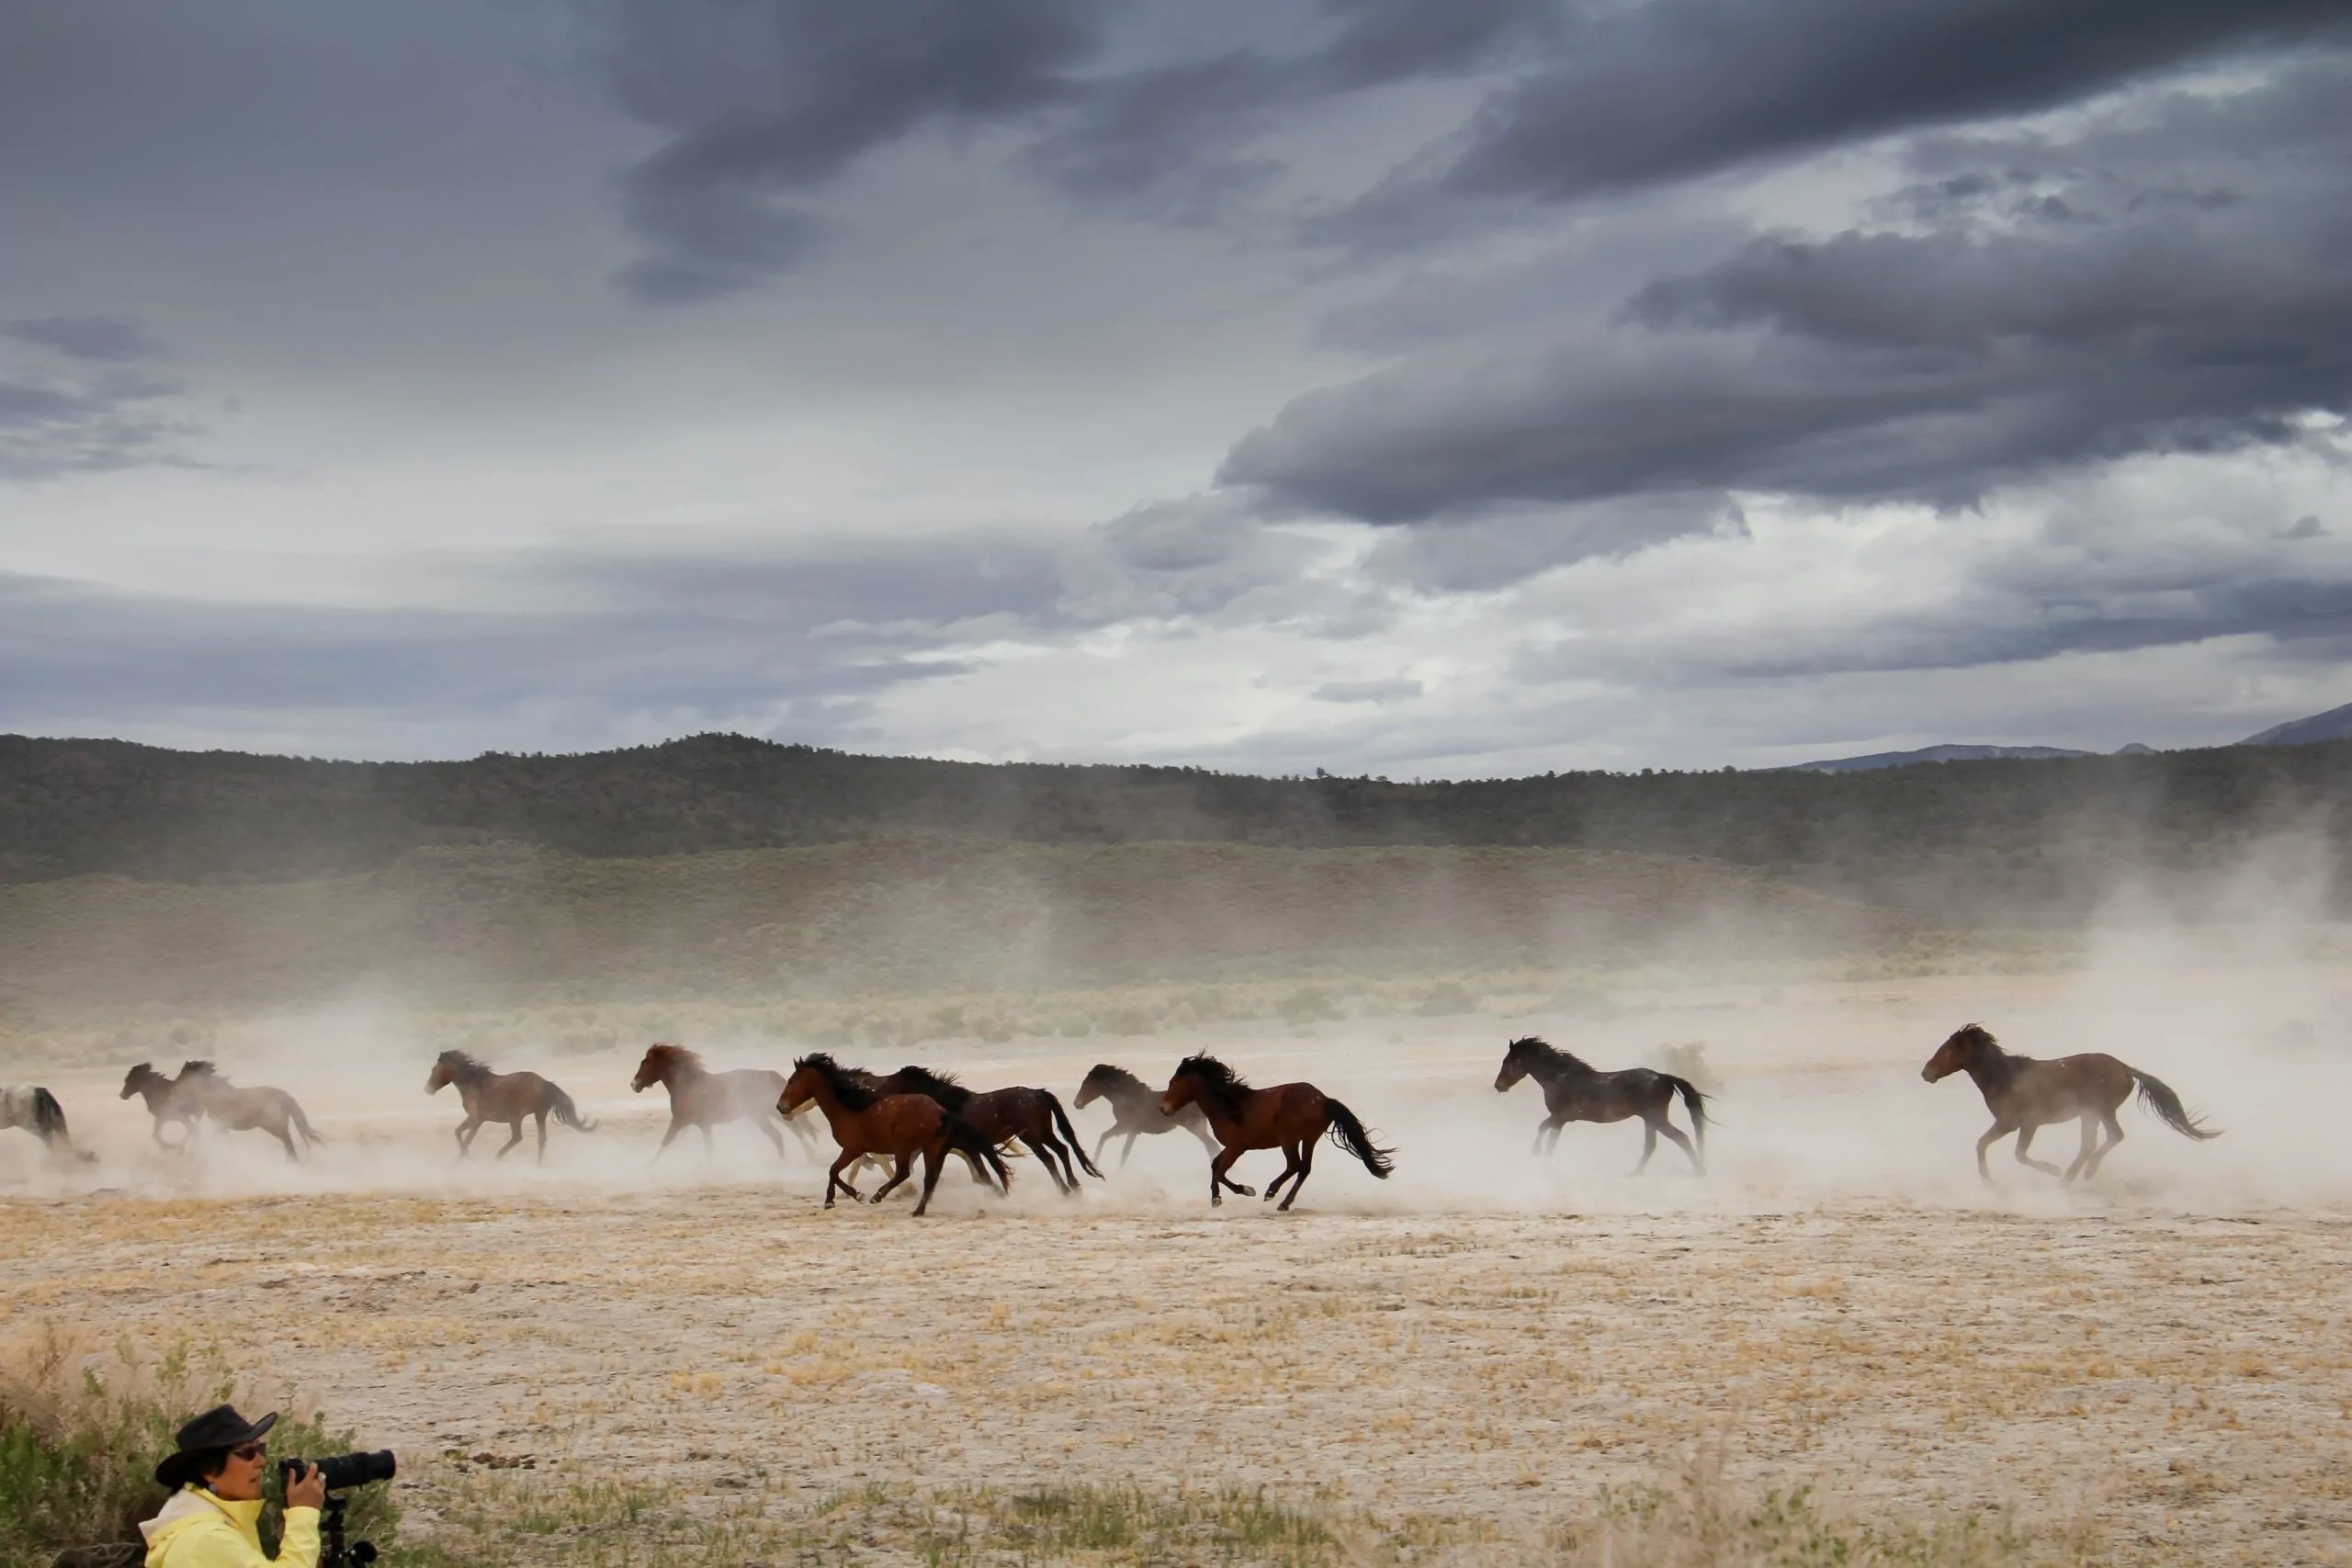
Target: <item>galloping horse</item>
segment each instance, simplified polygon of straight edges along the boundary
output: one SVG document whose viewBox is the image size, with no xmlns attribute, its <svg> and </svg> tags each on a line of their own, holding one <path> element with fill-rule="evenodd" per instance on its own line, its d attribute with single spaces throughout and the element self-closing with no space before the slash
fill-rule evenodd
<svg viewBox="0 0 2352 1568">
<path fill-rule="evenodd" d="M 1686 1079 L 1644 1067 L 1603 1072 L 1533 1036 L 1510 1041 L 1494 1086 L 1498 1092 L 1508 1092 L 1522 1077 L 1532 1077 L 1543 1087 L 1548 1115 L 1538 1127 L 1532 1154 L 1546 1153 L 1546 1134 L 1555 1151 L 1564 1123 L 1573 1121 L 1609 1124 L 1638 1115 L 1645 1124 L 1645 1148 L 1633 1174 L 1638 1175 L 1649 1162 L 1661 1134 L 1682 1149 L 1699 1173 L 1703 1174 L 1704 1094 Z M 1671 1124 L 1668 1115 L 1676 1093 L 1680 1094 L 1692 1122 L 1695 1145 Z"/>
<path fill-rule="evenodd" d="M 713 1125 L 749 1118 L 784 1156 L 786 1148 L 775 1123 L 780 1121 L 775 1107 L 785 1086 L 784 1075 L 766 1069 L 738 1069 L 714 1073 L 707 1069 L 699 1055 L 681 1045 L 657 1043 L 648 1049 L 631 1083 L 632 1091 L 640 1093 L 656 1082 L 663 1084 L 670 1094 L 672 1120 L 655 1156 L 657 1161 L 677 1135 L 689 1125 L 699 1129 L 708 1154 Z M 814 1137 L 799 1121 L 786 1121 L 813 1159 L 817 1154 Z"/>
<path fill-rule="evenodd" d="M 1241 1153 L 1253 1149 L 1282 1147 L 1286 1156 L 1286 1168 L 1264 1191 L 1270 1201 L 1287 1179 L 1292 1185 L 1277 1209 L 1288 1211 L 1310 1171 L 1314 1146 L 1328 1132 L 1343 1150 L 1358 1157 L 1374 1177 L 1385 1180 L 1393 1171 L 1392 1150 L 1374 1145 L 1360 1120 L 1347 1107 L 1306 1083 L 1293 1083 L 1262 1089 L 1252 1088 L 1222 1061 L 1203 1053 L 1181 1061 L 1159 1103 L 1162 1115 L 1174 1118 L 1188 1105 L 1198 1104 L 1222 1146 L 1210 1166 L 1212 1204 L 1222 1204 L 1221 1187 L 1250 1197 L 1255 1190 L 1230 1180 L 1226 1173 Z"/>
<path fill-rule="evenodd" d="M 2109 1055 L 2089 1053 L 2048 1061 L 2009 1054 L 1979 1024 L 1967 1024 L 1949 1037 L 1922 1068 L 1922 1077 L 1931 1084 L 1959 1071 L 1973 1078 L 1996 1121 L 1976 1145 L 1980 1176 L 1990 1182 L 1985 1153 L 1992 1143 L 2013 1131 L 2018 1133 L 2017 1161 L 2067 1182 L 2094 1177 L 2104 1159 L 2124 1137 L 2115 1112 L 2136 1085 L 2142 1102 L 2167 1125 L 2199 1142 L 2221 1135 L 2188 1114 L 2176 1092 L 2160 1081 Z M 2075 1159 L 2064 1168 L 2030 1156 L 2030 1141 L 2040 1126 L 2075 1118 L 2080 1120 L 2081 1145 Z M 2098 1141 L 2102 1122 L 2108 1136 L 2103 1147 Z"/>
<path fill-rule="evenodd" d="M 996 1146 L 1018 1140 L 1035 1154 L 1064 1196 L 1079 1191 L 1077 1170 L 1070 1164 L 1074 1153 L 1078 1167 L 1100 1179 L 1102 1174 L 1088 1157 L 1057 1098 L 1046 1089 L 1017 1086 L 982 1092 L 972 1090 L 949 1075 L 910 1065 L 878 1081 L 879 1093 L 924 1093 L 977 1127 Z"/>
<path fill-rule="evenodd" d="M 191 1079 L 191 1071 L 200 1064 L 186 1062 L 178 1075 L 170 1078 L 154 1070 L 151 1063 L 142 1062 L 129 1069 L 119 1098 L 126 1100 L 135 1094 L 143 1098 L 153 1119 L 152 1137 L 161 1148 L 185 1153 L 195 1141 L 204 1111 L 198 1084 Z M 171 1144 L 162 1138 L 162 1127 L 175 1122 L 183 1127 L 183 1138 Z"/>
<path fill-rule="evenodd" d="M 295 1099 L 284 1090 L 269 1087 L 240 1088 L 219 1075 L 212 1062 L 200 1060 L 186 1064 L 175 1083 L 186 1086 L 193 1095 L 203 1115 L 231 1131 L 262 1130 L 281 1142 L 289 1159 L 300 1160 L 303 1145 L 298 1145 L 294 1135 L 298 1132 L 306 1145 L 322 1145 L 326 1141 L 313 1130 Z"/>
<path fill-rule="evenodd" d="M 1109 1140 L 1124 1133 L 1125 1137 L 1120 1164 L 1124 1168 L 1139 1136 L 1162 1134 L 1181 1128 L 1193 1133 L 1213 1156 L 1219 1147 L 1198 1104 L 1189 1105 L 1171 1117 L 1159 1111 L 1159 1097 L 1139 1077 L 1111 1064 L 1098 1064 L 1087 1074 L 1073 1102 L 1073 1109 L 1083 1109 L 1098 1099 L 1107 1100 L 1114 1110 L 1114 1122 L 1102 1136 L 1093 1156 L 1098 1162 Z"/>
<path fill-rule="evenodd" d="M 861 1196 L 841 1173 L 857 1161 L 870 1156 L 895 1160 L 896 1173 L 872 1197 L 876 1204 L 909 1178 L 913 1155 L 921 1153 L 924 1163 L 923 1181 L 913 1213 L 922 1216 L 936 1186 L 943 1159 L 949 1151 L 963 1154 L 987 1167 L 999 1191 L 1009 1191 L 1011 1174 L 992 1143 L 971 1124 L 923 1093 L 878 1094 L 822 1052 L 797 1059 L 776 1108 L 786 1118 L 802 1106 L 813 1101 L 826 1119 L 842 1152 L 829 1169 L 824 1208 L 834 1206 L 836 1190 L 856 1200 Z"/>
<path fill-rule="evenodd" d="M 34 1132 L 48 1152 L 71 1154 L 86 1162 L 95 1160 L 96 1155 L 74 1147 L 62 1107 L 48 1088 L 28 1084 L 0 1087 L 0 1130 L 14 1128 Z"/>
<path fill-rule="evenodd" d="M 530 1071 L 499 1074 L 476 1058 L 459 1050 L 442 1051 L 428 1077 L 424 1091 L 431 1095 L 450 1083 L 457 1086 L 466 1117 L 455 1133 L 462 1159 L 469 1153 L 471 1143 L 484 1122 L 501 1122 L 510 1126 L 511 1138 L 496 1153 L 500 1159 L 522 1141 L 524 1120 L 536 1118 L 538 1158 L 543 1163 L 547 1139 L 547 1121 L 550 1112 L 566 1126 L 593 1133 L 597 1123 L 582 1120 L 570 1096 L 555 1084 Z"/>
</svg>

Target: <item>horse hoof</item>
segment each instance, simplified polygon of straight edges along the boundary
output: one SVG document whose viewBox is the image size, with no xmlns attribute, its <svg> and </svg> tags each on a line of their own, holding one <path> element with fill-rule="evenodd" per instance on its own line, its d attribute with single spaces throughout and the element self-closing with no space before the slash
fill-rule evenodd
<svg viewBox="0 0 2352 1568">
<path fill-rule="evenodd" d="M 1257 1196 L 1257 1190 L 1250 1186 L 1238 1184 L 1235 1184 L 1233 1190 L 1241 1196 Z"/>
</svg>

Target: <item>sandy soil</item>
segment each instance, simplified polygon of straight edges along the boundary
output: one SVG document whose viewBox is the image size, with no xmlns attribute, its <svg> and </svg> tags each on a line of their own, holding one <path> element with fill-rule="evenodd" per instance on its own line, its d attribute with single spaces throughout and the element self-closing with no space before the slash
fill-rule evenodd
<svg viewBox="0 0 2352 1568">
<path fill-rule="evenodd" d="M 2334 1045 L 2264 1055 L 2257 1039 L 2322 979 L 2274 976 L 2271 1014 L 2214 1001 L 2210 1018 L 2173 988 L 2012 983 L 1996 1024 L 2018 1047 L 2049 1055 L 2120 1037 L 2233 1134 L 2198 1146 L 2127 1110 L 2127 1141 L 2097 1190 L 2064 1195 L 2009 1165 L 1988 1192 L 1968 1165 L 1984 1111 L 1965 1085 L 1923 1086 L 1917 1066 L 1985 989 L 1948 980 L 1675 1002 L 1578 1032 L 1597 1058 L 1627 1062 L 1645 1042 L 1703 1037 L 1725 1080 L 1706 1179 L 1668 1150 L 1635 1181 L 1634 1130 L 1572 1128 L 1557 1161 L 1528 1159 L 1537 1100 L 1490 1089 L 1505 1024 L 1490 1020 L 1383 1021 L 1223 1042 L 1262 1081 L 1312 1075 L 1400 1145 L 1399 1178 L 1382 1186 L 1328 1147 L 1296 1213 L 1206 1206 L 1197 1146 L 1166 1138 L 1077 1202 L 1056 1200 L 1031 1161 L 1009 1202 L 950 1175 L 927 1222 L 902 1207 L 817 1209 L 820 1170 L 730 1128 L 712 1160 L 686 1145 L 650 1169 L 660 1109 L 626 1094 L 627 1061 L 563 1065 L 600 1131 L 558 1134 L 546 1167 L 446 1160 L 455 1107 L 417 1095 L 424 1063 L 389 1052 L 298 1085 L 292 1057 L 273 1063 L 335 1141 L 306 1169 L 224 1139 L 193 1160 L 156 1156 L 97 1066 L 65 1084 L 78 1128 L 107 1157 L 85 1173 L 0 1165 L 0 1332 L 44 1322 L 214 1337 L 294 1380 L 369 1438 L 412 1453 L 602 1460 L 717 1488 L 754 1472 L 814 1494 L 865 1483 L 1014 1483 L 1052 1476 L 1254 1485 L 1378 1514 L 1540 1517 L 1720 1441 L 1734 1476 L 1879 1505 L 2017 1505 L 2032 1516 L 2090 1516 L 2128 1552 L 2216 1563 L 2352 1562 L 2352 1175 L 2328 1107 L 2351 1082 Z M 931 1050 L 977 1082 L 1044 1081 L 1068 1089 L 1099 1054 L 1159 1068 L 1190 1041 L 1156 1040 Z"/>
</svg>

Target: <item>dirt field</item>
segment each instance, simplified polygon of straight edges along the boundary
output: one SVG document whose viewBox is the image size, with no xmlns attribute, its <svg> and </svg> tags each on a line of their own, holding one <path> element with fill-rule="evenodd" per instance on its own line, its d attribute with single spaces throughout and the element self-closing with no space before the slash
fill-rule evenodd
<svg viewBox="0 0 2352 1568">
<path fill-rule="evenodd" d="M 2286 1027 L 2332 997 L 2333 975 L 2297 970 L 2231 981 L 2142 969 L 2138 977 L 2007 982 L 1994 1022 L 2015 1047 L 2045 1055 L 2104 1044 L 2166 1077 L 2231 1136 L 2197 1146 L 2127 1109 L 2127 1141 L 2096 1190 L 2065 1195 L 2007 1161 L 1988 1192 L 1969 1166 L 1984 1110 L 1966 1084 L 1921 1085 L 1917 1067 L 1945 1032 L 1985 1009 L 1981 980 L 1816 987 L 1762 998 L 1692 991 L 1580 1031 L 1574 1043 L 1614 1065 L 1661 1041 L 1702 1039 L 1723 1084 L 1706 1179 L 1668 1149 L 1635 1181 L 1636 1131 L 1571 1127 L 1557 1161 L 1529 1160 L 1536 1091 L 1492 1092 L 1507 1020 L 1374 1021 L 1220 1040 L 1261 1082 L 1308 1075 L 1348 1100 L 1399 1145 L 1399 1178 L 1383 1186 L 1327 1146 L 1296 1213 L 1206 1204 L 1200 1151 L 1177 1134 L 1077 1201 L 1057 1201 L 1029 1161 L 1010 1201 L 985 1200 L 956 1172 L 923 1223 L 899 1206 L 819 1211 L 820 1169 L 728 1128 L 713 1160 L 686 1142 L 650 1170 L 661 1108 L 627 1094 L 628 1053 L 565 1064 L 563 1076 L 604 1125 L 591 1136 L 557 1131 L 547 1166 L 447 1162 L 456 1106 L 419 1095 L 424 1057 L 377 1051 L 330 1077 L 288 1056 L 242 1077 L 298 1087 L 333 1143 L 303 1171 L 256 1145 L 217 1139 L 198 1160 L 152 1154 L 112 1063 L 58 1085 L 101 1163 L 83 1173 L 1 1162 L 0 1330 L 52 1322 L 153 1337 L 192 1329 L 268 1363 L 368 1437 L 416 1457 L 412 1520 L 428 1530 L 444 1491 L 489 1468 L 632 1474 L 715 1497 L 750 1479 L 786 1501 L 872 1485 L 1005 1486 L 1066 1479 L 1263 1487 L 1276 1498 L 1377 1518 L 1538 1520 L 1720 1444 L 1732 1476 L 1758 1486 L 1811 1484 L 1866 1510 L 2014 1506 L 2027 1517 L 2090 1521 L 2119 1562 L 2352 1562 L 2352 1169 L 2329 1108 L 2351 1084 L 2339 1043 Z M 977 1081 L 1073 1085 L 1097 1055 L 1158 1071 L 1193 1041 L 1164 1038 L 926 1051 Z M 1257 1155 L 1237 1174 L 1261 1182 L 1277 1163 Z"/>
</svg>

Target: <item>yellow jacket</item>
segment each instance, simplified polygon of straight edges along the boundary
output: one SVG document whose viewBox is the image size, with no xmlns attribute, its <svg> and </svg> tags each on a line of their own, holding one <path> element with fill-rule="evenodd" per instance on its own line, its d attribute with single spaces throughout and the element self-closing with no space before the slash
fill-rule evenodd
<svg viewBox="0 0 2352 1568">
<path fill-rule="evenodd" d="M 175 1494 L 154 1518 L 142 1522 L 140 1528 L 149 1545 L 144 1568 L 251 1568 L 274 1562 L 280 1568 L 317 1568 L 320 1553 L 319 1511 L 306 1506 L 285 1510 L 283 1537 L 275 1561 L 263 1554 L 256 1528 L 264 1503 L 224 1501 L 200 1486 L 190 1485 Z"/>
</svg>

